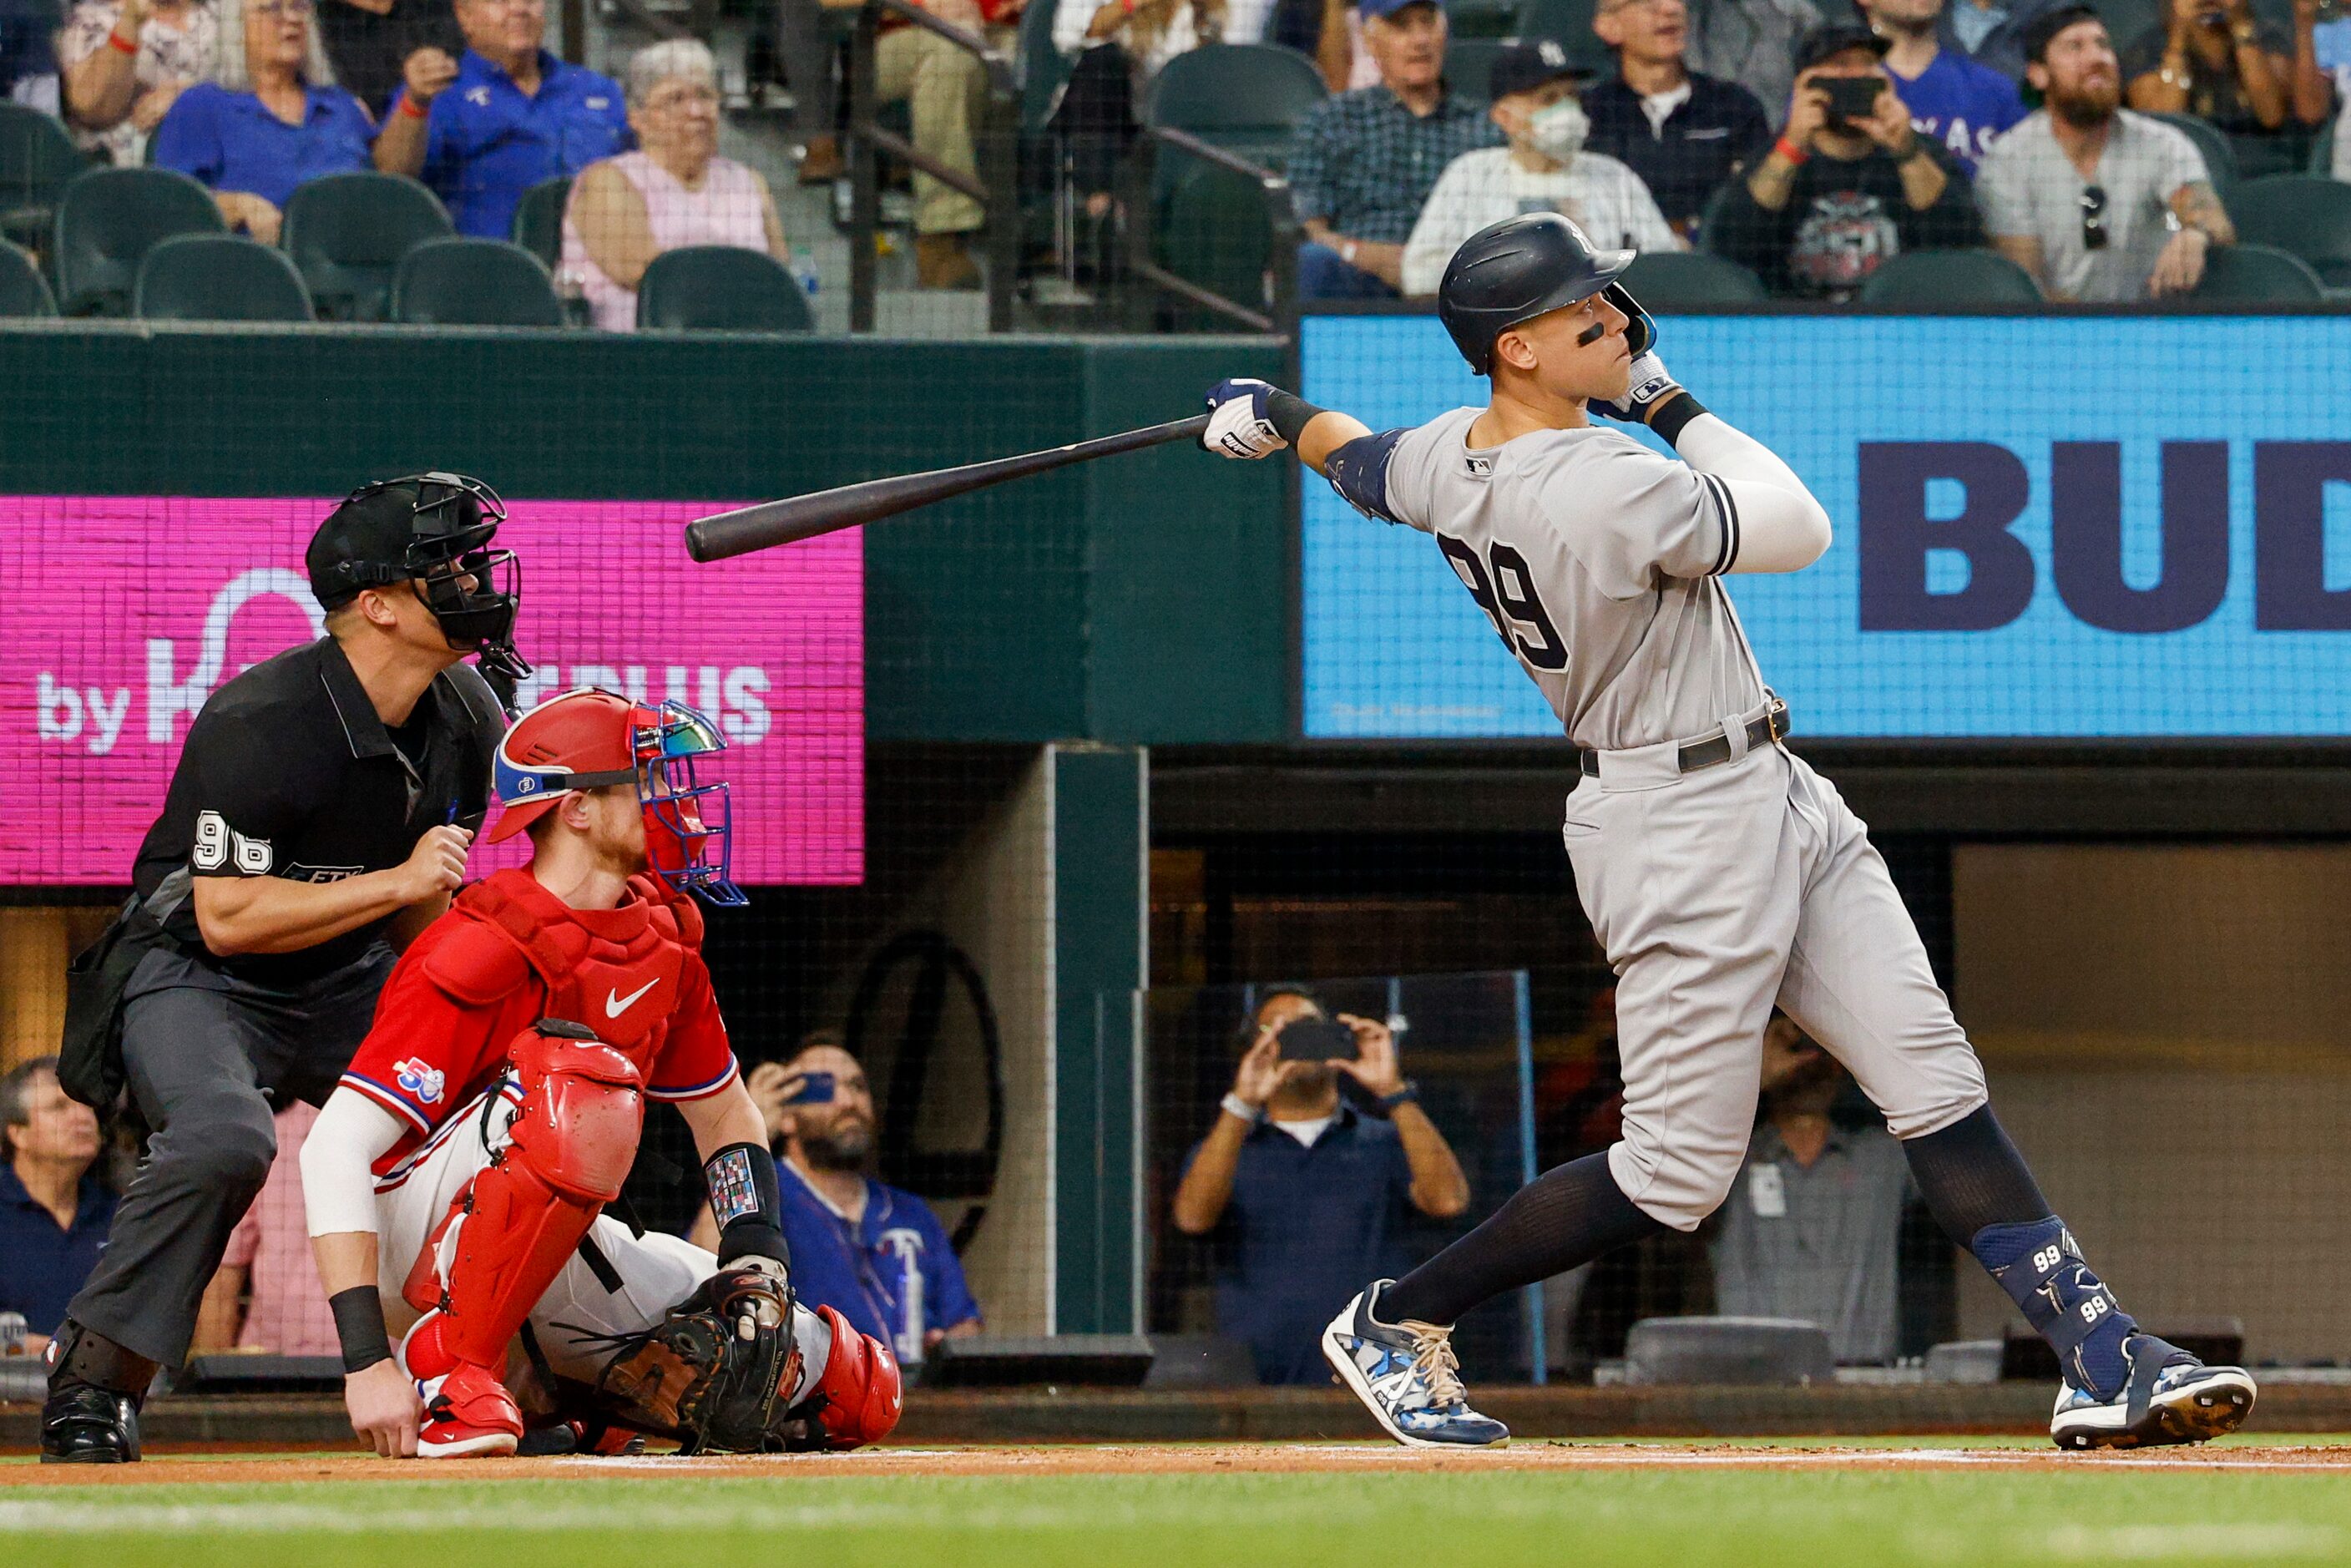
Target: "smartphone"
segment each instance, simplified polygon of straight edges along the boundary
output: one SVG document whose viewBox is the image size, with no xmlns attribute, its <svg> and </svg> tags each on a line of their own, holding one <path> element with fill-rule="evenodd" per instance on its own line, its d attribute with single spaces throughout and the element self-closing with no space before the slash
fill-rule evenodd
<svg viewBox="0 0 2351 1568">
<path fill-rule="evenodd" d="M 1828 112 L 1831 120 L 1848 122 L 1865 120 L 1873 116 L 1876 100 L 1886 85 L 1882 78 L 1873 75 L 1859 77 L 1833 77 L 1818 78 L 1818 83 L 1826 93 Z"/>
<path fill-rule="evenodd" d="M 1358 1053 L 1353 1030 L 1332 1019 L 1305 1017 L 1284 1027 L 1277 1037 L 1280 1060 L 1322 1061 L 1336 1059 L 1353 1059 Z"/>
<path fill-rule="evenodd" d="M 789 1104 L 812 1104 L 830 1103 L 835 1099 L 836 1077 L 831 1072 L 811 1071 L 803 1075 L 801 1085 L 784 1103 Z"/>
</svg>

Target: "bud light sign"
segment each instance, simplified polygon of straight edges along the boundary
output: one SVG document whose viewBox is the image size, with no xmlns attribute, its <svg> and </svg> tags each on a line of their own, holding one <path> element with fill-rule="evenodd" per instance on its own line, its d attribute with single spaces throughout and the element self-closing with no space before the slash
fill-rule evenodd
<svg viewBox="0 0 2351 1568">
<path fill-rule="evenodd" d="M 325 630 L 302 569 L 304 548 L 330 500 L 73 497 L 0 497 L 0 600 L 9 607 L 9 635 L 0 645 L 0 760 L 11 783 L 0 804 L 0 883 L 127 883 L 137 846 L 158 810 L 190 723 L 211 693 L 245 668 Z M 516 643 L 538 669 L 518 695 L 524 706 L 571 685 L 597 685 L 650 701 L 676 697 L 713 716 L 731 743 L 710 773 L 733 784 L 735 877 L 748 883 L 855 883 L 862 878 L 862 570 L 861 537 L 851 531 L 706 568 L 690 562 L 679 537 L 684 523 L 732 503 L 512 502 L 498 542 L 517 551 L 524 572 Z M 473 858 L 475 874 L 519 856 L 485 845 Z"/>
<path fill-rule="evenodd" d="M 1771 316 L 1666 319 L 1658 352 L 1698 399 L 1782 455 L 1828 507 L 1837 534 L 1828 556 L 1803 573 L 1728 580 L 1766 676 L 1792 702 L 1802 734 L 1861 737 L 2283 737 L 2351 734 L 2351 320 L 2328 317 L 1965 318 Z M 1559 726 L 1426 536 L 1366 521 L 1311 479 L 1304 513 L 1304 726 L 1312 737 L 1556 736 Z M 1305 331 L 1306 397 L 1383 429 L 1486 398 L 1432 317 L 1311 318 Z"/>
</svg>

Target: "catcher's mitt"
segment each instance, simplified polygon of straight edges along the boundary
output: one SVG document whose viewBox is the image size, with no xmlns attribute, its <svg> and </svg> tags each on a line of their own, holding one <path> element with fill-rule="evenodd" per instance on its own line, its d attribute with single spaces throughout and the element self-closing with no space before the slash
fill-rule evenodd
<svg viewBox="0 0 2351 1568">
<path fill-rule="evenodd" d="M 751 1268 L 723 1269 L 669 1311 L 663 1323 L 622 1342 L 595 1384 L 597 1402 L 626 1426 L 674 1437 L 686 1452 L 769 1452 L 784 1447 L 780 1406 L 799 1380 L 802 1358 L 791 1333 L 792 1301 L 789 1288 L 771 1275 Z"/>
</svg>

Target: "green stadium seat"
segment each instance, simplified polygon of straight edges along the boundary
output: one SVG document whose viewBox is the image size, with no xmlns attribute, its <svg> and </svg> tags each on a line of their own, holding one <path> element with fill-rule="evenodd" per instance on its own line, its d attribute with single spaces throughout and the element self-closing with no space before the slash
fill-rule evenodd
<svg viewBox="0 0 2351 1568">
<path fill-rule="evenodd" d="M 2158 111 L 2150 117 L 2177 128 L 2189 135 L 2203 157 L 2216 192 L 2227 205 L 2241 179 L 2239 162 L 2229 138 L 2204 120 L 2189 115 Z"/>
<path fill-rule="evenodd" d="M 2241 243 L 2234 246 L 2214 246 L 2209 252 L 2204 277 L 2191 297 L 2197 303 L 2265 304 L 2321 303 L 2327 296 L 2320 277 L 2307 263 L 2286 251 L 2264 245 Z"/>
<path fill-rule="evenodd" d="M 1264 309 L 1264 277 L 1273 239 L 1263 188 L 1258 183 L 1223 168 L 1187 160 L 1165 204 L 1157 237 L 1160 264 L 1191 282 L 1251 309 Z M 1234 330 L 1236 322 L 1215 313 L 1186 306 L 1177 310 L 1178 324 L 1186 329 Z"/>
<path fill-rule="evenodd" d="M 2105 25 L 2117 55 L 2126 53 L 2143 36 L 2158 28 L 2162 23 L 2164 0 L 2092 0 Z"/>
<path fill-rule="evenodd" d="M 1069 77 L 1073 62 L 1054 47 L 1051 36 L 1056 5 L 1041 5 L 1024 8 L 1017 37 L 1017 62 L 1021 89 L 1021 125 L 1024 134 L 1036 135 L 1043 131 L 1057 91 Z"/>
<path fill-rule="evenodd" d="M 1468 102 L 1482 105 L 1489 103 L 1489 80 L 1493 58 L 1509 40 L 1456 35 L 1449 38 L 1446 54 L 1445 78 L 1449 90 Z"/>
<path fill-rule="evenodd" d="M 226 226 L 210 192 L 189 176 L 172 170 L 140 167 L 93 168 L 73 178 L 58 197 L 50 261 L 63 314 L 120 316 L 128 313 L 138 269 L 149 250 L 162 240 L 181 235 L 223 234 Z"/>
<path fill-rule="evenodd" d="M 815 329 L 806 293 L 788 268 L 765 253 L 721 245 L 674 248 L 657 256 L 644 273 L 638 288 L 636 325 L 645 329 L 760 332 L 808 332 Z"/>
<path fill-rule="evenodd" d="M 147 320 L 278 322 L 309 322 L 315 319 L 310 298 L 292 261 L 279 250 L 235 235 L 185 235 L 160 241 L 147 252 L 137 273 L 133 292 L 133 315 Z"/>
<path fill-rule="evenodd" d="M 1454 38 L 1499 39 L 1517 33 L 1522 0 L 1449 0 L 1446 6 L 1449 35 Z"/>
<path fill-rule="evenodd" d="M 45 245 L 58 194 L 65 184 L 90 165 L 60 122 L 52 116 L 20 104 L 0 100 L 0 230 L 13 239 Z"/>
<path fill-rule="evenodd" d="M 58 315 L 54 297 L 32 256 L 21 247 L 0 239 L 0 318 L 52 318 Z"/>
<path fill-rule="evenodd" d="M 1283 163 L 1294 128 L 1328 93 L 1318 69 L 1305 56 L 1281 46 L 1214 44 L 1196 48 L 1170 59 L 1150 84 L 1144 117 L 1148 124 L 1186 131 L 1255 162 L 1277 168 Z"/>
<path fill-rule="evenodd" d="M 1721 255 L 1720 245 L 1729 222 L 1728 215 L 1733 202 L 1733 180 L 1726 180 L 1708 197 L 1700 214 L 1698 238 L 1698 248 L 1708 254 Z"/>
<path fill-rule="evenodd" d="M 2013 262 L 1991 251 L 1964 249 L 1927 249 L 1904 253 L 1886 261 L 1865 283 L 1857 298 L 1861 303 L 1931 310 L 1943 305 L 2042 305 L 2044 298 L 2030 275 Z"/>
<path fill-rule="evenodd" d="M 1767 301 L 1768 293 L 1753 272 L 1740 263 L 1704 253 L 1652 252 L 1639 255 L 1621 280 L 1646 309 L 1666 312 L 1702 312 L 1710 308 L 1744 306 Z"/>
<path fill-rule="evenodd" d="M 571 183 L 570 176 L 559 176 L 530 187 L 522 196 L 511 226 L 510 239 L 536 256 L 551 272 L 560 264 L 562 224 Z"/>
<path fill-rule="evenodd" d="M 560 327 L 564 319 L 548 268 L 529 251 L 507 242 L 460 237 L 427 241 L 408 250 L 396 267 L 392 296 L 392 319 L 406 324 L 452 326 Z"/>
<path fill-rule="evenodd" d="M 401 256 L 417 243 L 453 235 L 452 222 L 434 193 L 413 180 L 373 172 L 351 172 L 319 177 L 298 187 L 285 208 L 281 246 L 298 269 L 322 318 L 336 320 L 379 321 L 386 319 L 393 271 Z"/>
<path fill-rule="evenodd" d="M 2228 205 L 2241 242 L 2276 248 L 2301 258 L 2328 289 L 2351 288 L 2351 185 L 2325 177 L 2304 174 L 2277 174 L 2240 185 Z"/>
</svg>

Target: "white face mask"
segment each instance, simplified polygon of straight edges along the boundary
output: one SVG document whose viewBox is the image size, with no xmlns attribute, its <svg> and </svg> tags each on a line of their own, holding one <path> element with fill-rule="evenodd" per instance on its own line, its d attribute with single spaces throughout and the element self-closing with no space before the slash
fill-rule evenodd
<svg viewBox="0 0 2351 1568">
<path fill-rule="evenodd" d="M 1525 140 L 1532 151 L 1563 163 L 1572 162 L 1585 144 L 1590 128 L 1588 117 L 1578 101 L 1571 98 L 1536 110 L 1527 117 Z"/>
</svg>

